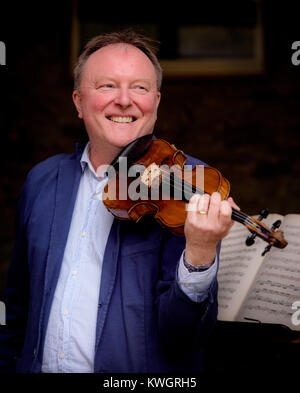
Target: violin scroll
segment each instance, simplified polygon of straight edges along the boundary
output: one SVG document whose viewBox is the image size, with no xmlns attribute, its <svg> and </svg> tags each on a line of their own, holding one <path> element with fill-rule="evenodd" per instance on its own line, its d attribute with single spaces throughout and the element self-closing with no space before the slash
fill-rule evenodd
<svg viewBox="0 0 300 393">
<path fill-rule="evenodd" d="M 270 250 L 273 245 L 279 248 L 285 248 L 287 245 L 288 244 L 284 237 L 283 232 L 282 230 L 278 230 L 278 229 L 281 224 L 281 220 L 278 220 L 274 222 L 271 228 L 270 241 L 269 245 L 266 246 L 262 254 L 263 257 L 269 250 Z"/>
<path fill-rule="evenodd" d="M 260 215 L 257 219 L 253 218 L 249 219 L 256 225 L 254 226 L 249 224 L 245 225 L 251 233 L 247 238 L 245 243 L 248 247 L 254 244 L 256 236 L 261 238 L 269 243 L 265 248 L 262 254 L 263 257 L 270 250 L 272 246 L 279 248 L 285 248 L 288 244 L 284 237 L 283 231 L 278 229 L 281 224 L 281 220 L 276 220 L 272 225 L 271 230 L 265 225 L 261 222 L 263 218 L 267 217 L 269 213 L 267 209 L 263 209 L 260 211 Z"/>
</svg>

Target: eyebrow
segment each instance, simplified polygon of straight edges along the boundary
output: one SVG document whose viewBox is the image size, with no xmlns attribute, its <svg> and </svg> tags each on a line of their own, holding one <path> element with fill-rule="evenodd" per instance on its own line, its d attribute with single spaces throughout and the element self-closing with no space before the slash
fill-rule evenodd
<svg viewBox="0 0 300 393">
<path fill-rule="evenodd" d="M 147 82 L 151 83 L 151 79 L 144 78 L 140 78 L 138 79 L 137 79 L 133 82 Z"/>
<path fill-rule="evenodd" d="M 102 76 L 100 77 L 96 77 L 95 80 L 97 82 L 102 80 L 106 80 L 115 82 L 116 80 L 112 77 L 106 76 Z M 151 79 L 147 78 L 138 78 L 133 81 L 133 83 L 140 82 L 144 82 L 152 84 L 151 83 Z"/>
</svg>

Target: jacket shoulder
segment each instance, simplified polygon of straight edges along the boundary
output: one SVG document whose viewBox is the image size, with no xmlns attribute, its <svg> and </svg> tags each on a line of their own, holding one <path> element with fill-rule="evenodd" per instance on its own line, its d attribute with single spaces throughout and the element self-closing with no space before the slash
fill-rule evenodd
<svg viewBox="0 0 300 393">
<path fill-rule="evenodd" d="M 191 156 L 187 154 L 184 155 L 187 157 L 186 165 L 192 165 L 194 167 L 195 165 L 199 165 L 208 166 L 208 164 L 197 158 Z"/>
<path fill-rule="evenodd" d="M 18 209 L 23 210 L 23 214 L 27 217 L 30 213 L 31 207 L 33 206 L 34 202 L 46 189 L 47 193 L 52 195 L 56 187 L 59 170 L 60 166 L 63 161 L 78 161 L 78 165 L 81 165 L 77 154 L 69 154 L 63 153 L 51 157 L 35 165 L 29 172 L 26 179 L 25 183 L 22 188 L 18 200 Z"/>
<path fill-rule="evenodd" d="M 72 158 L 72 154 L 61 153 L 54 156 L 48 158 L 40 162 L 33 167 L 28 173 L 27 177 L 26 182 L 36 181 L 40 181 L 43 177 L 47 177 L 57 171 L 59 167 L 62 160 L 68 159 Z"/>
</svg>

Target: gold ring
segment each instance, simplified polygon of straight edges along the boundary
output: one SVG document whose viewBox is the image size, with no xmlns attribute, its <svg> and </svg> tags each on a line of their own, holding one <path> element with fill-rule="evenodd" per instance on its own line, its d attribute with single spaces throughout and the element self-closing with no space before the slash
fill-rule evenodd
<svg viewBox="0 0 300 393">
<path fill-rule="evenodd" d="M 207 213 L 207 211 L 198 210 L 198 213 L 202 215 L 206 215 Z"/>
</svg>

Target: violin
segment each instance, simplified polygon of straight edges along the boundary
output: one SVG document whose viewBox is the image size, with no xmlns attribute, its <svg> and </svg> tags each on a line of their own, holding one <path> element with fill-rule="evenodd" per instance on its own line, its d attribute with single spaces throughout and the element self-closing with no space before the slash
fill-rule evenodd
<svg viewBox="0 0 300 393">
<path fill-rule="evenodd" d="M 178 150 L 174 145 L 162 139 L 152 139 L 152 134 L 141 137 L 127 145 L 109 166 L 108 181 L 104 189 L 102 197 L 104 205 L 116 218 L 123 220 L 132 220 L 137 222 L 146 215 L 152 215 L 162 227 L 166 227 L 173 233 L 177 235 L 183 235 L 187 212 L 186 207 L 193 194 L 211 194 L 215 191 L 219 192 L 223 201 L 229 196 L 230 184 L 228 180 L 222 176 L 219 170 L 209 166 L 197 165 L 190 169 L 186 169 L 187 158 L 182 150 Z M 283 249 L 287 244 L 282 231 L 278 229 L 282 221 L 278 220 L 269 229 L 261 220 L 267 217 L 268 213 L 266 209 L 262 210 L 258 219 L 252 218 L 238 209 L 232 208 L 232 219 L 242 224 L 252 233 L 246 240 L 246 245 L 252 245 L 256 236 L 266 241 L 269 245 L 264 249 L 263 256 L 273 246 Z"/>
</svg>

